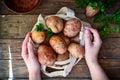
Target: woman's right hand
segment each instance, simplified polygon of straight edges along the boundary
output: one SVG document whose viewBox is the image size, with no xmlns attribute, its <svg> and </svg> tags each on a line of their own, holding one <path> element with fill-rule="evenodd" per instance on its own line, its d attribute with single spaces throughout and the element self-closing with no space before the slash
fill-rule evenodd
<svg viewBox="0 0 120 80">
<path fill-rule="evenodd" d="M 109 79 L 102 68 L 98 62 L 98 57 L 97 59 L 98 55 L 102 42 L 102 40 L 101 40 L 99 35 L 97 31 L 98 30 L 96 30 L 92 28 L 85 27 L 85 35 L 84 33 L 85 41 L 85 58 L 90 72 L 92 80 L 109 80 Z M 92 40 L 91 38 L 92 35 Z"/>
<path fill-rule="evenodd" d="M 85 32 L 84 36 L 85 40 L 85 58 L 87 62 L 92 61 L 97 61 L 97 59 L 100 47 L 101 47 L 102 41 L 100 38 L 99 34 L 97 30 L 89 27 L 85 27 Z M 91 38 L 92 36 L 92 40 Z"/>
</svg>

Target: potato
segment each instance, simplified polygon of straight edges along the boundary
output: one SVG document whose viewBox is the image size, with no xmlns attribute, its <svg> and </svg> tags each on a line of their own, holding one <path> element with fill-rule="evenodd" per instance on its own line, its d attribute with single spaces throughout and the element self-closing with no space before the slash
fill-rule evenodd
<svg viewBox="0 0 120 80">
<path fill-rule="evenodd" d="M 56 55 L 52 48 L 48 46 L 44 45 L 40 45 L 38 48 L 37 52 L 38 54 L 38 59 L 40 63 L 46 66 L 52 66 L 56 60 Z"/>
<path fill-rule="evenodd" d="M 63 35 L 65 34 L 61 33 L 57 35 L 59 35 L 66 43 L 68 46 L 70 42 L 70 39 L 67 37 Z"/>
<path fill-rule="evenodd" d="M 73 54 L 71 55 L 77 58 L 82 58 L 83 57 L 85 52 L 83 46 L 80 45 L 76 43 L 71 43 L 68 47 L 68 52 L 69 50 L 70 54 Z"/>
<path fill-rule="evenodd" d="M 67 45 L 69 45 L 70 41 L 70 39 L 68 37 L 64 36 L 63 37 L 63 38 Z"/>
<path fill-rule="evenodd" d="M 45 32 L 41 31 L 32 31 L 31 35 L 32 39 L 34 42 L 40 44 L 38 43 L 42 43 L 45 39 Z"/>
<path fill-rule="evenodd" d="M 63 54 L 58 54 L 57 57 L 57 61 L 63 61 L 68 59 L 69 57 L 69 52 L 68 51 Z"/>
<path fill-rule="evenodd" d="M 78 20 L 74 18 L 71 19 L 67 21 L 66 21 L 64 30 L 63 31 L 64 35 L 68 37 L 73 37 L 77 35 L 81 29 L 81 22 Z"/>
<path fill-rule="evenodd" d="M 99 12 L 100 8 L 94 9 L 89 5 L 86 7 L 86 16 L 88 17 L 92 17 Z"/>
<path fill-rule="evenodd" d="M 52 16 L 48 17 L 48 19 L 46 21 L 46 23 L 47 27 L 51 29 L 53 33 L 58 33 L 62 31 L 64 26 L 64 23 L 62 19 L 56 16 Z"/>
<path fill-rule="evenodd" d="M 72 41 L 70 42 L 80 43 L 79 34 L 78 35 L 70 39 Z"/>
<path fill-rule="evenodd" d="M 61 54 L 63 54 L 67 51 L 67 47 L 65 41 L 59 36 L 55 35 L 51 37 L 49 42 L 51 46 L 56 52 L 56 53 Z"/>
</svg>

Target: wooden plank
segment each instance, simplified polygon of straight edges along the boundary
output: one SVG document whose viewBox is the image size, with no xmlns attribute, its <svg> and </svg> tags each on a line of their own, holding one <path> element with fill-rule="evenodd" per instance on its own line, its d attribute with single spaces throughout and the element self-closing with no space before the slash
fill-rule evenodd
<svg viewBox="0 0 120 80">
<path fill-rule="evenodd" d="M 31 31 L 31 30 L 36 22 L 37 20 L 38 15 L 0 15 L 0 38 L 24 38 L 24 37 L 27 32 Z M 100 24 L 94 24 L 93 19 L 94 18 L 86 18 L 84 14 L 79 14 L 78 16 L 80 19 L 90 23 L 93 27 L 96 27 Z M 120 33 L 113 33 L 115 34 L 112 34 L 108 37 L 120 37 Z"/>
<path fill-rule="evenodd" d="M 57 78 L 53 79 L 55 78 L 48 78 L 46 79 L 41 79 L 44 80 L 92 80 L 90 79 L 72 79 L 70 78 L 71 79 L 64 78 L 66 79 L 62 78 L 58 79 L 60 78 Z M 28 79 L 24 79 L 15 78 L 15 79 L 12 80 L 30 80 Z M 112 77 L 112 80 L 118 80 L 118 77 L 117 79 L 115 78 L 113 79 Z M 4 79 L 0 79 L 1 80 L 9 80 L 5 78 Z"/>
<path fill-rule="evenodd" d="M 46 15 L 56 13 L 56 11 L 58 11 L 61 7 L 65 6 L 70 8 L 76 11 L 77 15 L 78 14 L 84 13 L 83 14 L 85 13 L 85 9 L 79 8 L 77 8 L 74 0 L 42 0 L 41 4 L 31 12 L 27 14 L 40 14 L 38 13 L 48 14 Z M 3 2 L 3 0 L 1 0 L 0 3 L 0 14 L 18 14 L 16 13 L 11 12 L 8 8 L 6 8 Z M 114 6 L 107 12 L 112 13 L 116 10 L 120 8 L 119 7 L 120 5 L 119 0 L 114 0 L 116 1 Z"/>
<path fill-rule="evenodd" d="M 120 74 L 120 59 L 99 59 L 100 63 L 107 74 L 112 80 L 112 78 L 116 78 L 120 79 L 119 72 Z M 90 76 L 88 68 L 85 62 L 85 60 L 82 60 L 75 66 L 74 67 L 70 73 L 65 79 L 66 80 L 66 79 L 70 79 L 71 78 L 72 80 L 76 79 L 74 80 L 81 79 L 90 79 Z M 24 79 L 28 78 L 28 74 L 27 69 L 23 60 L 13 60 L 13 73 L 15 78 L 26 78 Z M 0 65 L 3 65 L 0 67 L 0 71 L 2 71 L 2 73 L 0 73 L 0 78 L 7 78 L 8 76 L 8 69 L 9 71 L 8 66 L 8 60 L 0 60 Z M 42 78 L 45 79 L 43 78 L 48 78 L 48 77 L 42 74 Z M 60 78 L 62 77 L 55 77 L 55 79 Z"/>
<path fill-rule="evenodd" d="M 33 27 L 37 20 L 37 16 L 39 15 L 23 15 L 25 16 L 17 15 L 18 16 L 12 15 L 6 15 L 8 16 L 4 15 L 2 16 L 1 14 L 0 19 L 0 38 L 23 38 L 27 32 L 31 31 L 32 27 Z"/>
<path fill-rule="evenodd" d="M 63 78 L 48 78 L 46 79 L 41 79 L 44 80 L 92 80 L 90 79 L 73 79 L 69 78 L 71 79 Z M 28 79 L 24 79 L 15 78 L 15 79 L 12 80 L 30 80 Z M 115 79 L 111 78 L 113 79 L 111 80 L 118 80 L 118 78 L 113 78 Z M 1 79 L 0 80 L 9 80 L 5 78 Z"/>
<path fill-rule="evenodd" d="M 103 42 L 100 52 L 99 56 L 100 54 L 100 58 L 120 58 L 120 45 L 119 41 L 120 43 L 120 38 L 108 38 L 104 40 L 103 41 Z"/>
<path fill-rule="evenodd" d="M 22 40 L 14 40 L 10 39 L 12 40 L 7 39 L 3 39 L 1 40 L 0 41 L 0 57 L 1 61 L 3 59 L 9 59 L 8 48 L 9 44 L 11 46 L 11 50 L 13 59 L 21 59 L 21 55 L 19 54 L 21 54 L 21 50 Z"/>
<path fill-rule="evenodd" d="M 22 59 L 21 56 L 21 47 L 23 39 L 0 39 L 0 59 L 8 59 L 9 55 L 8 57 L 8 45 L 12 46 L 11 47 L 11 50 L 13 58 L 14 59 Z M 120 43 L 120 38 L 107 38 L 107 39 L 103 41 L 103 43 L 102 47 L 100 51 L 99 58 L 120 58 L 120 45 L 119 41 Z"/>
<path fill-rule="evenodd" d="M 1 78 L 9 75 L 8 66 L 8 60 L 0 60 L 0 80 L 1 80 Z"/>
<path fill-rule="evenodd" d="M 83 78 L 79 79 L 75 79 L 71 78 L 73 79 L 69 78 L 71 79 L 65 78 L 46 78 L 41 80 L 92 80 L 90 79 L 83 79 L 85 78 L 81 79 Z M 27 78 L 28 79 L 16 78 L 12 80 L 30 80 Z M 1 78 L 3 79 L 0 79 L 1 80 L 9 80 L 5 78 Z"/>
<path fill-rule="evenodd" d="M 46 15 L 56 13 L 56 11 L 57 11 L 62 7 L 66 6 L 70 8 L 75 9 L 76 5 L 74 2 L 74 0 L 68 0 L 70 1 L 66 0 L 56 0 L 58 1 L 54 0 L 42 0 L 41 4 L 35 9 L 30 13 L 28 14 L 37 14 L 38 16 L 39 13 L 48 14 Z M 0 5 L 1 7 L 0 6 L 1 9 L 0 10 L 1 14 L 17 14 L 12 12 L 8 9 L 7 9 L 3 3 L 3 0 L 2 0 Z M 80 14 L 83 10 L 84 12 L 84 10 L 76 8 L 76 12 L 77 10 Z"/>
</svg>

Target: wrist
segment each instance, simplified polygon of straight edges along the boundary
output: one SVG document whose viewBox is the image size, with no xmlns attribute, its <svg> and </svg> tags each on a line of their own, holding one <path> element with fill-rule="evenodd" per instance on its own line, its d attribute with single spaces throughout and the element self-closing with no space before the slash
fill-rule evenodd
<svg viewBox="0 0 120 80">
<path fill-rule="evenodd" d="M 40 71 L 36 72 L 29 72 L 29 80 L 41 80 L 41 75 Z"/>
<path fill-rule="evenodd" d="M 89 65 L 92 64 L 90 65 L 98 64 L 98 59 L 96 58 L 85 58 L 87 65 Z"/>
</svg>

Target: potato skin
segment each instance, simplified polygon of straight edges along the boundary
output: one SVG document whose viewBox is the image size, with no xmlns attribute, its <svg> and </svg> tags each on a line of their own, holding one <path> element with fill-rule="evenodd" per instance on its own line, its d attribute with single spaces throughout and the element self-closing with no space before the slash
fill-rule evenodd
<svg viewBox="0 0 120 80">
<path fill-rule="evenodd" d="M 78 35 L 70 39 L 72 43 L 73 42 L 78 43 L 80 44 L 79 33 Z"/>
<path fill-rule="evenodd" d="M 98 13 L 100 9 L 100 8 L 95 9 L 95 11 L 89 4 L 86 8 L 86 16 L 88 17 L 92 17 Z"/>
<path fill-rule="evenodd" d="M 63 54 L 57 54 L 57 61 L 63 61 L 68 59 L 69 57 L 69 52 L 68 51 Z"/>
<path fill-rule="evenodd" d="M 68 37 L 64 36 L 61 38 L 63 38 L 67 45 L 71 44 L 70 43 L 70 39 Z"/>
<path fill-rule="evenodd" d="M 67 37 L 63 35 L 65 34 L 61 33 L 57 35 L 59 35 L 66 43 L 68 46 L 70 42 L 70 39 Z"/>
<path fill-rule="evenodd" d="M 63 31 L 64 35 L 68 37 L 73 37 L 77 35 L 81 29 L 81 22 L 78 20 L 74 18 L 71 19 L 67 21 L 66 21 L 64 30 Z"/>
<path fill-rule="evenodd" d="M 47 27 L 51 29 L 53 33 L 58 33 L 62 31 L 64 26 L 64 23 L 62 19 L 56 16 L 52 16 L 48 17 L 48 19 L 46 21 L 46 23 Z"/>
<path fill-rule="evenodd" d="M 76 43 L 71 43 L 68 47 L 68 52 L 69 50 L 70 54 L 73 54 L 71 55 L 77 58 L 82 58 L 83 57 L 85 52 L 83 46 L 80 45 Z"/>
<path fill-rule="evenodd" d="M 41 31 L 32 31 L 31 35 L 32 39 L 34 42 L 39 44 L 43 42 L 45 39 L 45 32 Z"/>
<path fill-rule="evenodd" d="M 56 60 L 56 55 L 52 48 L 48 46 L 44 45 L 40 45 L 38 48 L 37 52 L 38 54 L 38 59 L 40 63 L 46 66 L 52 66 Z"/>
<path fill-rule="evenodd" d="M 65 41 L 59 36 L 55 35 L 51 37 L 49 43 L 54 50 L 55 51 L 57 51 L 55 52 L 59 54 L 63 54 L 67 51 L 67 47 Z"/>
</svg>

